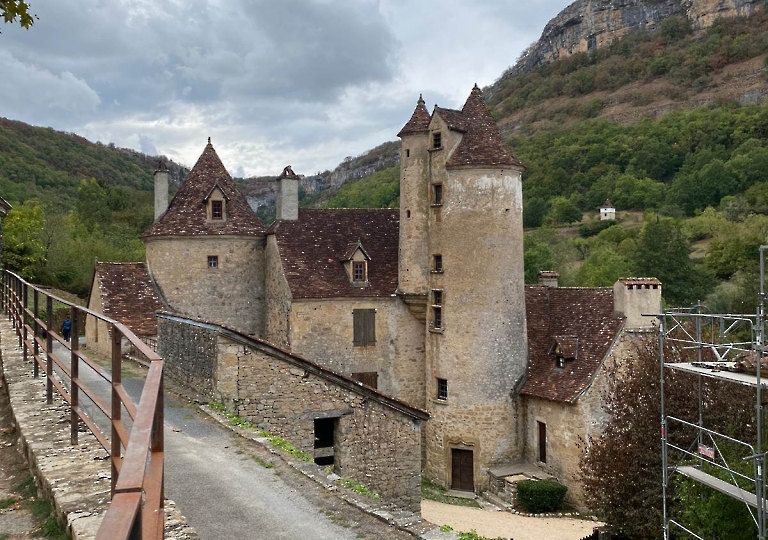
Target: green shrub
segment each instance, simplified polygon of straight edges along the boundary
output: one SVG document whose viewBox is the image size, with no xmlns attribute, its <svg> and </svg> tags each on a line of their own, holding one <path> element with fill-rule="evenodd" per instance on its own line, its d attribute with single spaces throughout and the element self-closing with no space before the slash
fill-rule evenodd
<svg viewBox="0 0 768 540">
<path fill-rule="evenodd" d="M 595 221 L 582 224 L 579 228 L 579 233 L 582 238 L 587 238 L 596 235 L 602 231 L 617 224 L 616 220 L 603 220 L 601 221 Z"/>
<path fill-rule="evenodd" d="M 553 512 L 560 509 L 567 491 L 566 487 L 554 481 L 540 481 L 524 480 L 517 484 L 518 499 L 527 510 L 533 513 Z"/>
</svg>

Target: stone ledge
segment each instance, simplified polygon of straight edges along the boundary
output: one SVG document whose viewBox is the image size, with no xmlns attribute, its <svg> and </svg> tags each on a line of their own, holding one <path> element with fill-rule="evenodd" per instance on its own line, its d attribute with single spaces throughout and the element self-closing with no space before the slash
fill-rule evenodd
<svg viewBox="0 0 768 540">
<path fill-rule="evenodd" d="M 107 455 L 90 432 L 80 432 L 78 446 L 70 445 L 69 407 L 55 392 L 52 405 L 46 404 L 44 378 L 33 379 L 32 361 L 24 362 L 22 349 L 17 346 L 17 338 L 10 322 L 3 318 L 0 322 L 0 359 L 19 436 L 19 447 L 26 458 L 39 489 L 52 501 L 58 520 L 65 525 L 73 540 L 94 540 L 110 501 L 110 463 Z M 165 539 L 194 540 L 199 537 L 172 501 L 165 500 Z"/>
</svg>

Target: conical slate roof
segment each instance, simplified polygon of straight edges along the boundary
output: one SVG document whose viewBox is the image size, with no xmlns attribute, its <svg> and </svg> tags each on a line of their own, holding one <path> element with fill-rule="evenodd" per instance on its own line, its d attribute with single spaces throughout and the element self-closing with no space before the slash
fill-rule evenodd
<svg viewBox="0 0 768 540">
<path fill-rule="evenodd" d="M 462 122 L 460 130 L 464 132 L 462 139 L 446 164 L 447 168 L 466 166 L 490 166 L 497 167 L 510 166 L 523 167 L 522 163 L 517 159 L 503 141 L 499 133 L 497 126 L 485 104 L 481 91 L 476 84 L 461 111 Z M 455 111 L 450 112 L 455 116 Z"/>
<path fill-rule="evenodd" d="M 426 108 L 425 103 L 421 95 L 420 96 L 417 105 L 410 119 L 397 135 L 399 137 L 410 134 L 424 132 L 428 131 L 428 126 L 431 119 L 430 115 Z"/>
<path fill-rule="evenodd" d="M 200 157 L 171 202 L 166 212 L 143 233 L 142 237 L 177 235 L 241 235 L 262 234 L 266 228 L 250 207 L 221 161 L 211 143 L 209 138 L 208 143 Z M 216 186 L 224 193 L 226 199 L 224 220 L 208 220 L 207 215 L 207 198 Z"/>
</svg>

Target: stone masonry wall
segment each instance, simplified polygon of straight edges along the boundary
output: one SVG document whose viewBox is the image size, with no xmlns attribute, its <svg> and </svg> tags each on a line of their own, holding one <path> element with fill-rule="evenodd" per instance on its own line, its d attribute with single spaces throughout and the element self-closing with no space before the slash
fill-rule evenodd
<svg viewBox="0 0 768 540">
<path fill-rule="evenodd" d="M 418 512 L 420 500 L 420 469 L 421 441 L 420 424 L 411 417 L 368 397 L 325 379 L 285 361 L 255 350 L 249 350 L 247 354 L 241 352 L 239 356 L 238 404 L 237 413 L 263 429 L 288 440 L 298 448 L 312 454 L 314 450 L 314 419 L 338 417 L 334 440 L 335 467 L 337 474 L 362 482 L 385 499 L 396 500 L 399 505 Z M 233 343 L 219 336 L 219 349 L 223 352 L 230 350 Z"/>
<path fill-rule="evenodd" d="M 165 360 L 164 371 L 171 378 L 193 389 L 204 396 L 218 398 L 214 376 L 217 365 L 216 331 L 195 325 L 191 325 L 158 315 L 158 354 Z"/>
<path fill-rule="evenodd" d="M 265 279 L 266 301 L 265 338 L 269 342 L 286 349 L 290 348 L 289 333 L 290 329 L 289 320 L 291 308 L 291 292 L 283 270 L 280 254 L 275 235 L 268 235 L 265 250 Z"/>
<path fill-rule="evenodd" d="M 93 350 L 107 357 L 111 355 L 111 341 L 110 326 L 105 322 L 92 316 L 87 316 L 85 332 L 86 338 L 86 347 Z M 98 282 L 98 280 L 93 280 L 92 287 L 89 298 L 89 309 L 98 313 L 103 313 L 103 307 Z"/>
<path fill-rule="evenodd" d="M 171 308 L 175 311 L 189 317 L 218 323 L 248 334 L 264 335 L 264 250 L 262 237 L 230 236 L 200 236 L 198 237 L 150 238 L 146 239 L 146 258 L 150 272 Z M 218 268 L 210 268 L 208 264 L 208 256 L 218 256 Z"/>
<path fill-rule="evenodd" d="M 423 408 L 425 404 L 424 324 L 419 322 L 410 312 L 405 304 L 395 297 L 347 300 L 311 299 L 294 300 L 290 314 L 290 351 L 339 373 L 349 376 L 358 372 L 378 372 L 378 389 L 387 394 L 407 402 L 415 407 Z M 353 309 L 375 309 L 376 345 L 362 347 L 353 345 Z"/>
</svg>

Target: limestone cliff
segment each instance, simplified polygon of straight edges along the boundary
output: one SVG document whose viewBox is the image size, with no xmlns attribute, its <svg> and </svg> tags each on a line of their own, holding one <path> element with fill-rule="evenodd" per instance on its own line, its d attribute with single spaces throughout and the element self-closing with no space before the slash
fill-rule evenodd
<svg viewBox="0 0 768 540">
<path fill-rule="evenodd" d="M 561 12 L 547 24 L 539 40 L 524 53 L 517 63 L 505 76 L 528 71 L 538 65 L 580 52 L 585 52 L 608 45 L 613 40 L 637 28 L 654 29 L 663 19 L 676 15 L 688 17 L 694 29 L 707 28 L 719 17 L 749 16 L 763 5 L 763 0 L 577 0 Z"/>
</svg>

